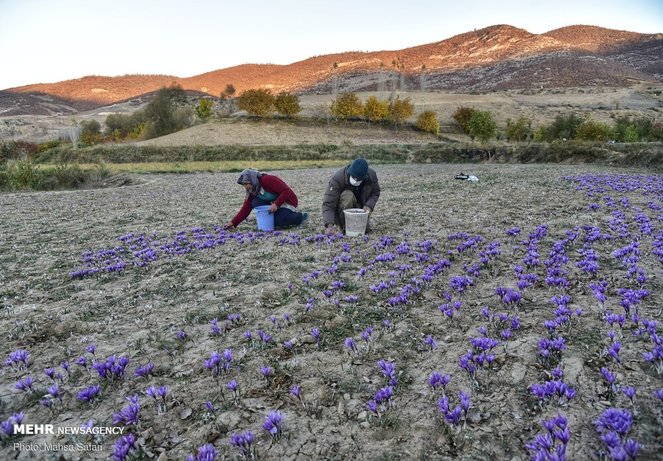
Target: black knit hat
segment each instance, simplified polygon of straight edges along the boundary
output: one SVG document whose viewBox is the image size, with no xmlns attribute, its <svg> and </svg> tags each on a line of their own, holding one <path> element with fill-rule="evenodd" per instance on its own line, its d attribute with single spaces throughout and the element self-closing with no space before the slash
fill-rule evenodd
<svg viewBox="0 0 663 461">
<path fill-rule="evenodd" d="M 362 158 L 356 158 L 351 164 L 348 170 L 349 175 L 353 177 L 358 180 L 362 180 L 365 179 L 368 173 L 368 164 L 366 160 Z"/>
</svg>

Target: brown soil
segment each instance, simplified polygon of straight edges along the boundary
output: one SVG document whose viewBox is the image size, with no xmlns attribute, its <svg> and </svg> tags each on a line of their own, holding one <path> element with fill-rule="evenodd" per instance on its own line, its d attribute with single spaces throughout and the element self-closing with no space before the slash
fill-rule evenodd
<svg viewBox="0 0 663 461">
<path fill-rule="evenodd" d="M 16 348 L 30 351 L 30 366 L 26 371 L 6 366 L 0 369 L 1 420 L 23 410 L 26 422 L 74 428 L 93 418 L 95 426 L 109 426 L 132 394 L 141 396 L 140 427 L 132 428 L 147 459 L 184 459 L 204 443 L 212 443 L 223 459 L 238 459 L 238 450 L 229 444 L 230 433 L 253 430 L 261 460 L 355 459 L 529 459 L 525 445 L 543 430 L 538 423 L 559 413 L 568 418 L 571 437 L 567 450 L 568 459 L 599 459 L 603 446 L 592 423 L 607 407 L 629 408 L 635 420 L 629 436 L 643 445 L 639 459 L 653 459 L 663 450 L 661 402 L 652 396 L 662 379 L 642 354 L 652 349 L 647 335 L 635 336 L 631 321 L 615 329 L 621 340 L 621 366 L 605 354 L 609 329 L 588 284 L 601 280 L 608 281 L 606 308 L 623 314 L 617 288 L 632 286 L 612 252 L 638 238 L 642 255 L 637 265 L 646 272 L 649 295 L 639 305 L 640 318 L 661 321 L 661 264 L 653 252 L 654 236 L 661 233 L 660 217 L 650 204 L 661 206 L 660 177 L 654 178 L 650 190 L 610 191 L 589 198 L 563 177 L 591 173 L 636 175 L 638 171 L 571 165 L 374 165 L 384 189 L 374 215 L 374 231 L 365 238 L 324 239 L 321 235 L 320 200 L 332 169 L 277 171 L 300 195 L 300 208 L 312 214 L 308 227 L 271 235 L 255 234 L 253 217 L 228 236 L 213 229 L 233 216 L 243 197 L 234 174 L 151 175 L 141 185 L 74 192 L 0 194 L 0 302 L 3 362 Z M 131 233 L 172 243 L 180 231 L 192 243 L 195 227 L 227 241 L 171 257 L 162 253 L 145 267 L 127 267 L 125 271 L 72 280 L 70 272 L 83 268 L 81 253 L 126 246 L 117 238 Z M 553 365 L 541 362 L 537 342 L 547 334 L 542 322 L 554 319 L 551 297 L 566 292 L 573 298 L 569 308 L 584 312 L 559 331 L 568 345 L 562 355 L 563 380 L 577 392 L 570 402 L 538 404 L 527 387 L 543 382 Z M 500 343 L 492 369 L 478 370 L 478 387 L 457 364 L 487 320 L 480 314 L 483 307 L 521 318 L 521 329 L 514 330 L 506 348 Z M 14 448 L 13 441 L 29 444 L 93 442 L 84 436 L 23 435 L 0 448 L 1 459 L 110 459 L 117 436 L 100 436 L 101 451 L 39 452 Z M 516 287 L 514 268 L 527 255 L 521 242 L 544 223 L 549 228 L 539 247 L 541 265 L 526 270 L 538 274 L 538 282 L 525 290 L 519 308 L 507 308 L 494 293 L 497 287 Z M 606 234 L 613 215 L 602 195 L 612 196 L 625 217 L 631 237 L 594 242 L 601 270 L 593 277 L 577 267 L 587 234 L 583 226 L 598 226 Z M 492 241 L 500 241 L 500 249 L 462 297 L 462 306 L 452 322 L 439 310 L 453 277 L 463 275 Z M 426 381 L 434 370 L 452 375 L 446 391 L 452 408 L 459 403 L 459 390 L 470 393 L 472 403 L 465 428 L 449 428 Z M 102 360 L 113 354 L 130 358 L 125 380 L 104 384 L 98 375 L 73 364 L 92 342 L 97 345 L 96 356 Z M 547 287 L 543 262 L 549 258 L 553 244 L 576 230 L 580 236 L 566 247 L 569 288 L 562 290 Z M 397 384 L 392 406 L 373 417 L 366 404 L 387 382 L 376 363 L 382 359 L 395 363 Z M 439 259 L 449 259 L 451 266 L 423 283 L 408 304 L 392 306 L 388 301 Z M 52 383 L 42 370 L 52 366 L 64 375 L 60 385 L 62 400 L 49 410 L 38 403 Z M 217 379 L 203 365 L 213 351 L 233 350 L 233 367 Z M 636 387 L 635 405 L 620 393 L 612 397 L 600 373 L 601 366 L 616 372 L 618 385 Z M 275 443 L 260 426 L 272 409 L 284 414 L 283 437 Z M 150 385 L 169 387 L 165 411 L 160 415 L 145 391 Z M 485 238 L 477 250 L 457 251 L 462 240 L 448 239 L 460 232 Z M 80 390 L 97 383 L 103 384 L 100 397 L 89 405 L 76 399 Z M 242 316 L 219 336 L 211 335 L 210 320 L 217 318 L 221 327 L 232 312 Z M 269 332 L 274 341 L 266 345 L 244 340 L 246 330 Z M 28 375 L 35 379 L 33 396 L 16 390 L 14 383 Z M 644 235 L 633 220 L 640 212 L 649 217 L 654 234 Z M 156 366 L 152 377 L 133 377 L 136 367 L 150 362 Z M 354 337 L 360 353 L 348 355 L 343 340 Z M 239 382 L 240 396 L 235 401 L 225 385 L 231 380 Z M 377 295 L 370 287 L 392 280 L 396 285 Z M 478 176 L 477 183 L 452 179 L 459 172 Z M 323 292 L 340 280 L 346 285 L 328 298 Z M 367 346 L 360 337 L 368 325 L 375 327 Z M 289 394 L 294 384 L 301 386 L 302 404 Z M 315 326 L 321 331 L 319 348 L 309 333 Z M 275 369 L 271 379 L 261 378 L 261 366 Z M 504 234 L 516 225 L 523 230 L 517 239 Z M 434 351 L 423 342 L 430 334 L 439 344 Z M 70 377 L 58 366 L 67 359 L 72 364 Z M 215 415 L 206 410 L 206 401 L 214 402 Z M 308 298 L 315 298 L 313 310 L 306 312 Z M 176 339 L 180 330 L 186 331 L 186 341 Z M 357 275 L 361 267 L 370 267 L 365 276 Z M 382 261 L 389 252 L 396 259 Z M 356 303 L 344 299 L 356 294 Z M 600 204 L 596 212 L 587 205 Z"/>
</svg>

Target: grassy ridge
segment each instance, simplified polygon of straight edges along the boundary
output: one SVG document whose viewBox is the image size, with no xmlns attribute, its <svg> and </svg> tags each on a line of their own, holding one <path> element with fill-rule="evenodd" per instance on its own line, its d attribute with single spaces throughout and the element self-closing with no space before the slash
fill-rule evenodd
<svg viewBox="0 0 663 461">
<path fill-rule="evenodd" d="M 479 163 L 487 161 L 502 163 L 594 163 L 657 168 L 663 168 L 663 143 L 640 143 L 618 144 L 574 142 L 559 143 L 525 143 L 486 145 L 455 143 L 353 145 L 332 145 L 258 146 L 236 145 L 162 147 L 127 145 L 106 145 L 83 149 L 73 149 L 65 147 L 54 148 L 40 154 L 35 159 L 35 163 L 48 164 L 64 163 L 83 164 L 102 163 L 115 166 L 110 170 L 139 172 L 236 171 L 251 165 L 261 169 L 262 162 L 270 162 L 270 168 L 275 169 L 272 162 L 291 162 L 281 168 L 332 166 L 344 163 L 360 155 L 375 163 Z"/>
<path fill-rule="evenodd" d="M 104 164 L 111 174 L 126 173 L 144 174 L 157 173 L 185 173 L 208 172 L 239 172 L 247 168 L 253 168 L 266 171 L 289 169 L 304 169 L 334 167 L 346 164 L 347 160 L 316 160 L 282 161 L 256 160 L 248 162 L 236 160 L 237 161 L 195 161 L 173 162 L 145 162 Z M 86 171 L 97 168 L 97 164 L 79 164 L 80 168 Z"/>
</svg>

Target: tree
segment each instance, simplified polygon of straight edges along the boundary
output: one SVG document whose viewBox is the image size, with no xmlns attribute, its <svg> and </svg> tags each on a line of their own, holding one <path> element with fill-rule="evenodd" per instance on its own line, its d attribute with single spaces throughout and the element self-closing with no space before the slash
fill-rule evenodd
<svg viewBox="0 0 663 461">
<path fill-rule="evenodd" d="M 550 126 L 541 131 L 541 140 L 550 142 L 556 139 L 571 139 L 575 138 L 577 128 L 579 127 L 583 120 L 574 113 L 564 116 L 559 114 Z"/>
<path fill-rule="evenodd" d="M 286 92 L 281 92 L 276 96 L 275 101 L 275 107 L 278 113 L 284 116 L 289 118 L 294 116 L 301 112 L 301 107 L 299 97 L 290 93 Z"/>
<path fill-rule="evenodd" d="M 389 105 L 388 101 L 382 101 L 374 96 L 370 96 L 364 105 L 364 109 L 363 113 L 367 120 L 371 122 L 380 122 L 388 118 L 389 112 Z"/>
<path fill-rule="evenodd" d="M 521 115 L 515 122 L 510 119 L 505 120 L 507 124 L 506 131 L 506 137 L 508 141 L 524 141 L 530 138 L 532 134 L 531 125 L 531 120 Z"/>
<path fill-rule="evenodd" d="M 271 114 L 274 110 L 275 98 L 268 89 L 251 89 L 243 92 L 238 98 L 237 102 L 239 110 L 244 110 L 250 115 L 263 117 Z"/>
<path fill-rule="evenodd" d="M 492 116 L 489 111 L 475 111 L 469 121 L 469 133 L 472 139 L 477 139 L 481 142 L 484 143 L 495 136 L 497 126 L 495 122 L 493 121 Z"/>
<path fill-rule="evenodd" d="M 232 98 L 234 95 L 236 91 L 235 86 L 230 83 L 226 85 L 225 89 L 220 95 L 221 99 L 225 99 Z"/>
<path fill-rule="evenodd" d="M 389 105 L 389 114 L 388 118 L 390 122 L 397 126 L 403 122 L 414 114 L 414 107 L 409 98 L 404 99 L 400 99 L 400 97 L 396 97 Z"/>
<path fill-rule="evenodd" d="M 425 132 L 429 132 L 439 136 L 440 129 L 440 125 L 435 112 L 429 110 L 423 112 L 419 114 L 416 124 L 417 128 Z"/>
<path fill-rule="evenodd" d="M 181 124 L 183 120 L 176 120 L 175 115 L 175 111 L 178 106 L 186 102 L 186 94 L 180 85 L 174 84 L 169 87 L 164 87 L 159 89 L 154 99 L 146 106 L 144 113 L 145 114 L 146 126 L 143 133 L 146 139 L 165 135 L 179 130 L 187 126 Z"/>
<path fill-rule="evenodd" d="M 363 105 L 355 93 L 349 92 L 351 93 L 340 93 L 331 104 L 331 112 L 333 116 L 343 119 L 346 119 L 355 117 L 359 117 L 363 115 Z"/>
<path fill-rule="evenodd" d="M 456 122 L 460 128 L 465 134 L 469 134 L 469 122 L 472 116 L 477 110 L 473 108 L 465 107 L 462 106 L 457 108 L 452 117 Z"/>
<path fill-rule="evenodd" d="M 88 120 L 80 122 L 80 142 L 82 146 L 91 146 L 97 144 L 101 141 L 101 126 L 99 122 L 95 120 Z"/>
<path fill-rule="evenodd" d="M 198 117 L 202 120 L 207 120 L 212 115 L 213 111 L 212 112 L 213 103 L 210 99 L 206 98 L 202 98 L 199 102 L 195 110 Z"/>
</svg>

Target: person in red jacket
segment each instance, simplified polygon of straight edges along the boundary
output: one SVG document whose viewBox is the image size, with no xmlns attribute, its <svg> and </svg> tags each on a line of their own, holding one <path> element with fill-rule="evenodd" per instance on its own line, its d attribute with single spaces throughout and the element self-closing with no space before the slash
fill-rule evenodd
<svg viewBox="0 0 663 461">
<path fill-rule="evenodd" d="M 253 169 L 245 169 L 241 173 L 237 182 L 245 188 L 246 196 L 242 207 L 233 219 L 224 225 L 224 229 L 236 227 L 249 216 L 253 208 L 263 205 L 270 205 L 269 212 L 274 214 L 274 228 L 282 228 L 301 225 L 308 219 L 308 213 L 297 212 L 298 198 L 292 189 L 282 180 L 276 176 L 259 172 Z"/>
</svg>

